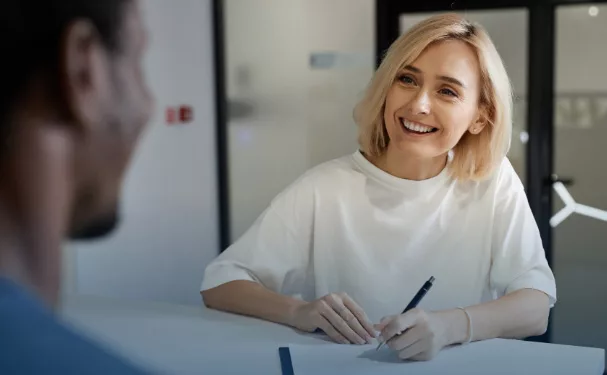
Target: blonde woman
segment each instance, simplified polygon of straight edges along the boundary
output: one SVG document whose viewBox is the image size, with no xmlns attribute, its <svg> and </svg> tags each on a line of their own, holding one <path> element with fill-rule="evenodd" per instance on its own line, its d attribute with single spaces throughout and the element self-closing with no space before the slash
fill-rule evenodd
<svg viewBox="0 0 607 375">
<path fill-rule="evenodd" d="M 404 359 L 429 360 L 446 346 L 493 338 L 523 338 L 545 333 L 550 309 L 556 301 L 555 281 L 545 257 L 541 239 L 521 183 L 506 156 L 509 146 L 512 124 L 511 86 L 502 62 L 486 31 L 453 14 L 432 17 L 414 27 L 392 45 L 355 111 L 359 130 L 360 151 L 311 169 L 278 196 L 248 231 L 207 267 L 200 292 L 208 307 L 256 317 L 311 332 L 319 328 L 338 343 L 368 344 L 376 335 Z M 432 276 L 436 278 L 434 285 L 417 308 L 398 316 L 423 283 Z"/>
</svg>

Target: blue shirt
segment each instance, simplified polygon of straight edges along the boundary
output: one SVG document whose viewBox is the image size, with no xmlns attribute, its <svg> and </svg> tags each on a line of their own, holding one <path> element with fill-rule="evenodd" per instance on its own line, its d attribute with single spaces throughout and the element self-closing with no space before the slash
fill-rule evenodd
<svg viewBox="0 0 607 375">
<path fill-rule="evenodd" d="M 37 374 L 57 374 L 66 375 L 70 374 L 129 375 L 139 375 L 144 373 L 125 360 L 118 357 L 83 337 L 59 322 L 56 316 L 31 294 L 19 285 L 5 278 L 0 278 L 0 374 L 22 375 Z"/>
</svg>

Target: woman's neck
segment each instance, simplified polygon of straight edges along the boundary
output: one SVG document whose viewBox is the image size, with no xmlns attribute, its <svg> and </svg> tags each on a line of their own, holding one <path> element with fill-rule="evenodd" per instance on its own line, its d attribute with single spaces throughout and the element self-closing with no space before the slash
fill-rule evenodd
<svg viewBox="0 0 607 375">
<path fill-rule="evenodd" d="M 447 154 L 432 158 L 422 158 L 409 156 L 401 152 L 388 149 L 383 155 L 370 160 L 373 164 L 387 173 L 399 178 L 408 180 L 419 181 L 429 179 L 438 175 L 444 169 L 448 159 Z"/>
</svg>

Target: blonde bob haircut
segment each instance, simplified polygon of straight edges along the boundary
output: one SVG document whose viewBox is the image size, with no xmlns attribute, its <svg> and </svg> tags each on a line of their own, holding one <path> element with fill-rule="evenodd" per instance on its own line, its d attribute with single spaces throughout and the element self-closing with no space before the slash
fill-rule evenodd
<svg viewBox="0 0 607 375">
<path fill-rule="evenodd" d="M 405 66 L 410 65 L 431 45 L 446 40 L 460 40 L 471 46 L 476 53 L 479 62 L 481 86 L 479 101 L 479 112 L 484 118 L 485 126 L 479 134 L 472 134 L 467 130 L 454 148 L 449 168 L 453 178 L 460 180 L 482 180 L 492 174 L 509 151 L 512 129 L 512 90 L 504 65 L 495 47 L 487 33 L 480 25 L 474 24 L 455 14 L 441 14 L 422 21 L 400 37 L 392 44 L 366 90 L 362 99 L 356 106 L 354 116 L 359 129 L 359 142 L 362 152 L 373 157 L 381 156 L 387 148 L 389 141 L 384 122 L 384 110 L 387 94 L 400 72 Z"/>
</svg>

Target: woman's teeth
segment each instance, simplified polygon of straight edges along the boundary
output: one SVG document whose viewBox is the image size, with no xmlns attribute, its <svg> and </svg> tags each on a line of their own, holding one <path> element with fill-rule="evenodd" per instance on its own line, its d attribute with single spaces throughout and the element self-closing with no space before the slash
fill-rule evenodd
<svg viewBox="0 0 607 375">
<path fill-rule="evenodd" d="M 418 124 L 410 122 L 404 119 L 401 119 L 401 122 L 406 129 L 419 133 L 427 133 L 432 131 L 436 129 L 435 128 Z"/>
</svg>

